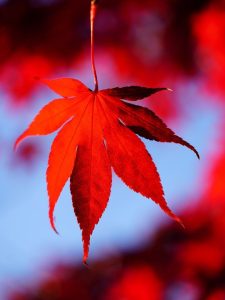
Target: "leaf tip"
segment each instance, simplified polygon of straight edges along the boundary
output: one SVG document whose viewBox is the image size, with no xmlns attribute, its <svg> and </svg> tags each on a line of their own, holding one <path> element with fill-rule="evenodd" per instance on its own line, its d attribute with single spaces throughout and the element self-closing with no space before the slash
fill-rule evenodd
<svg viewBox="0 0 225 300">
<path fill-rule="evenodd" d="M 89 254 L 90 237 L 90 234 L 83 231 L 82 233 L 83 247 L 83 264 L 87 266 L 88 265 L 87 262 Z"/>
<path fill-rule="evenodd" d="M 18 147 L 21 142 L 25 137 L 26 136 L 24 132 L 23 134 L 20 135 L 16 140 L 13 146 L 13 150 L 16 151 Z"/>
<path fill-rule="evenodd" d="M 187 144 L 187 147 L 193 151 L 199 160 L 200 160 L 200 156 L 198 152 L 195 148 L 194 146 Z"/>
<path fill-rule="evenodd" d="M 57 235 L 59 235 L 59 233 L 56 228 L 54 220 L 53 213 L 54 208 L 51 208 L 50 206 L 49 212 L 49 216 L 50 224 L 53 230 L 54 230 Z"/>
<path fill-rule="evenodd" d="M 175 216 L 174 219 L 184 230 L 186 228 L 183 222 L 179 217 Z"/>
<path fill-rule="evenodd" d="M 185 227 L 181 219 L 174 213 L 173 212 L 167 205 L 166 203 L 166 205 L 164 204 L 165 205 L 160 204 L 161 207 L 165 212 L 169 216 L 180 225 L 181 225 L 181 227 L 185 229 Z"/>
<path fill-rule="evenodd" d="M 16 151 L 18 146 L 18 138 L 14 143 L 13 147 L 13 151 Z"/>
<path fill-rule="evenodd" d="M 85 255 L 83 257 L 83 263 L 87 268 L 89 266 L 87 262 L 88 257 Z"/>
<path fill-rule="evenodd" d="M 195 151 L 194 151 L 198 159 L 200 160 L 200 156 L 197 150 L 195 148 Z"/>
</svg>

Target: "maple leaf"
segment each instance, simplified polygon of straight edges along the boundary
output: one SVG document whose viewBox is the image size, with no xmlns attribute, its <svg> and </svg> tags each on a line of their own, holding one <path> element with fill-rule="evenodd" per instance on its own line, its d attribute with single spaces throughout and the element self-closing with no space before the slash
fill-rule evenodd
<svg viewBox="0 0 225 300">
<path fill-rule="evenodd" d="M 144 136 L 153 140 L 180 143 L 192 149 L 198 157 L 197 151 L 189 144 L 173 133 L 151 110 L 136 105 L 132 105 L 110 95 L 109 90 L 91 91 L 78 80 L 66 78 L 51 80 L 44 80 L 45 83 L 64 98 L 54 100 L 45 106 L 35 118 L 28 128 L 16 141 L 16 145 L 29 135 L 45 135 L 61 128 L 54 140 L 50 152 L 47 171 L 47 185 L 49 197 L 49 218 L 52 226 L 56 232 L 53 216 L 53 211 L 59 196 L 66 182 L 70 178 L 70 186 L 75 213 L 81 228 L 84 245 L 84 261 L 87 260 L 90 237 L 94 229 L 106 207 L 109 198 L 111 185 L 111 165 L 116 173 L 129 187 L 156 202 L 170 216 L 179 222 L 179 218 L 169 209 L 165 201 L 159 175 L 150 155 L 147 151 L 143 143 L 134 133 Z"/>
<path fill-rule="evenodd" d="M 93 24 L 96 11 L 96 5 L 93 0 L 91 12 L 91 54 L 95 85 L 95 91 L 89 90 L 80 80 L 65 78 L 50 80 L 42 80 L 46 85 L 64 98 L 55 99 L 41 109 L 28 128 L 19 137 L 16 142 L 15 147 L 25 138 L 32 135 L 46 135 L 60 129 L 53 142 L 51 148 L 46 175 L 47 187 L 49 198 L 49 217 L 52 228 L 56 231 L 53 214 L 55 206 L 66 181 L 70 178 L 70 188 L 74 210 L 82 232 L 83 246 L 84 251 L 83 260 L 86 263 L 88 257 L 91 234 L 106 208 L 110 194 L 112 178 L 112 167 L 115 172 L 130 188 L 155 202 L 171 217 L 182 224 L 179 218 L 171 211 L 166 202 L 159 175 L 155 165 L 143 142 L 138 138 L 136 134 L 155 141 L 179 143 L 193 150 L 198 157 L 198 153 L 194 147 L 179 137 L 171 130 L 149 109 L 128 103 L 120 99 L 136 101 L 166 88 L 149 88 L 136 86 L 99 90 L 97 76 L 94 62 L 93 33 Z"/>
</svg>

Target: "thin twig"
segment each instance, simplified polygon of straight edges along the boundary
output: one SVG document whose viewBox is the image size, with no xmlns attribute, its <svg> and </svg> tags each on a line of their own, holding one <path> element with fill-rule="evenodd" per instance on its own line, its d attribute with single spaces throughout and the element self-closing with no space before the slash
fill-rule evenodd
<svg viewBox="0 0 225 300">
<path fill-rule="evenodd" d="M 93 91 L 97 92 L 98 90 L 98 82 L 96 69 L 95 65 L 94 50 L 94 23 L 96 15 L 97 8 L 97 4 L 98 0 L 92 0 L 91 3 L 90 14 L 90 18 L 91 36 L 91 57 L 92 71 L 94 76 L 95 90 Z"/>
</svg>

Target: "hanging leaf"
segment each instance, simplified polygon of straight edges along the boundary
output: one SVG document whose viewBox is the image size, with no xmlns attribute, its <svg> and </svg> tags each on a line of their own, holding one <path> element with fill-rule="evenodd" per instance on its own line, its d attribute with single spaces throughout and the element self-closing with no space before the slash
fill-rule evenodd
<svg viewBox="0 0 225 300">
<path fill-rule="evenodd" d="M 151 95 L 167 88 L 154 88 L 134 86 L 99 90 L 94 58 L 94 41 L 93 26 L 97 8 L 96 1 L 91 1 L 91 57 L 95 86 L 95 90 L 91 91 L 81 81 L 70 78 L 65 78 L 49 80 L 43 79 L 42 82 L 63 98 L 54 100 L 41 109 L 28 128 L 16 139 L 15 148 L 25 138 L 32 135 L 46 135 L 59 130 L 54 140 L 50 151 L 46 176 L 49 199 L 49 217 L 52 228 L 57 232 L 54 221 L 54 209 L 63 188 L 69 178 L 74 210 L 82 232 L 83 246 L 84 251 L 83 260 L 86 264 L 89 252 L 90 238 L 106 207 L 109 199 L 112 179 L 111 167 L 127 186 L 158 204 L 164 212 L 182 225 L 180 220 L 167 205 L 158 172 L 154 163 L 144 144 L 136 135 L 137 134 L 148 139 L 163 142 L 172 142 L 181 144 L 189 148 L 199 157 L 198 153 L 194 147 L 175 134 L 166 124 L 149 109 L 125 102 L 121 99 L 135 101 Z"/>
</svg>

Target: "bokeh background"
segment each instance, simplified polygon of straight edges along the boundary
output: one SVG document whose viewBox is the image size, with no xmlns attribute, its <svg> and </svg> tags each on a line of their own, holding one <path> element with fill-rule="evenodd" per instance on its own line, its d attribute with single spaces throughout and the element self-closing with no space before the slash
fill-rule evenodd
<svg viewBox="0 0 225 300">
<path fill-rule="evenodd" d="M 101 88 L 130 85 L 170 87 L 174 92 L 161 92 L 139 103 L 155 111 L 179 135 L 195 146 L 201 155 L 200 161 L 187 149 L 178 145 L 145 141 L 160 173 L 168 204 L 183 220 L 186 226 L 185 231 L 172 221 L 152 202 L 129 190 L 114 175 L 112 192 L 109 204 L 93 235 L 88 268 L 82 265 L 82 247 L 80 231 L 74 216 L 68 185 L 66 185 L 58 203 L 55 213 L 59 237 L 51 230 L 48 219 L 48 203 L 45 180 L 48 153 L 53 136 L 28 138 L 19 148 L 17 152 L 13 153 L 13 144 L 16 138 L 26 127 L 40 108 L 57 96 L 34 79 L 35 75 L 46 78 L 75 77 L 93 89 L 90 60 L 89 31 L 89 1 L 57 0 L 0 0 L 0 7 L 0 219 L 0 299 L 21 300 L 41 300 L 45 299 L 60 300 L 83 299 L 120 300 L 154 300 L 158 299 L 179 300 L 225 300 L 225 294 L 225 78 L 225 4 L 223 0 L 127 0 L 101 1 L 96 23 L 96 64 Z"/>
</svg>

